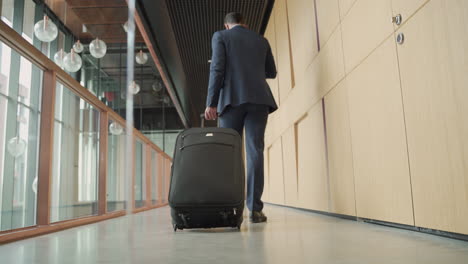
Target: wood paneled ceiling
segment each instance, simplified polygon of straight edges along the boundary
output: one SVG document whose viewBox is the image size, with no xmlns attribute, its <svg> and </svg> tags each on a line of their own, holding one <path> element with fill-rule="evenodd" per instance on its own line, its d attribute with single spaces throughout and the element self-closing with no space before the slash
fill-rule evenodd
<svg viewBox="0 0 468 264">
<path fill-rule="evenodd" d="M 84 43 L 88 43 L 95 38 L 98 37 L 108 43 L 127 43 L 127 35 L 123 28 L 123 24 L 127 21 L 128 13 L 127 4 L 125 0 L 45 0 L 45 2 L 67 27 L 72 31 L 72 33 Z M 135 42 L 140 44 L 144 42 L 140 33 L 137 28 Z M 85 26 L 87 32 L 82 32 Z"/>
</svg>

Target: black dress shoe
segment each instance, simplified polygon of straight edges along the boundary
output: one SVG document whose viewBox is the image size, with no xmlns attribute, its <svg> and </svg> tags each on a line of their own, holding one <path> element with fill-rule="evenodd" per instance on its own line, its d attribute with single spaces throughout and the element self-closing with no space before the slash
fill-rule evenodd
<svg viewBox="0 0 468 264">
<path fill-rule="evenodd" d="M 250 216 L 250 221 L 253 223 L 260 223 L 265 222 L 267 221 L 267 217 L 265 215 L 262 211 L 253 211 Z"/>
</svg>

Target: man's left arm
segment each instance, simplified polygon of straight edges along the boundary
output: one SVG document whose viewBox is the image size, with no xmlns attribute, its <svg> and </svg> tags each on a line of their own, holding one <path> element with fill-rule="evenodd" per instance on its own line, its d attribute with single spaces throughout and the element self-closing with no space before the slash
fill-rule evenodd
<svg viewBox="0 0 468 264">
<path fill-rule="evenodd" d="M 210 67 L 210 76 L 209 81 L 207 101 L 206 106 L 209 107 L 217 107 L 221 88 L 223 84 L 225 73 L 225 68 L 226 56 L 225 45 L 222 38 L 221 33 L 217 32 L 213 35 L 212 42 L 212 59 Z"/>
<path fill-rule="evenodd" d="M 272 79 L 276 78 L 277 74 L 277 71 L 274 58 L 272 52 L 271 47 L 267 40 L 268 47 L 265 65 L 265 72 L 266 78 L 271 79 Z"/>
</svg>

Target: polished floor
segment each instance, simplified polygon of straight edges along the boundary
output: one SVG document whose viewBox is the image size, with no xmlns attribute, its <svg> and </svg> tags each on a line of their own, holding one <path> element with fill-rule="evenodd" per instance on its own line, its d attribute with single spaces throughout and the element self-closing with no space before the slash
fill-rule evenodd
<svg viewBox="0 0 468 264">
<path fill-rule="evenodd" d="M 269 217 L 268 224 L 245 224 L 240 231 L 224 229 L 181 231 L 174 233 L 171 227 L 168 207 L 76 228 L 0 246 L 0 264 L 12 263 L 16 264 L 29 263 L 81 263 L 167 263 L 182 264 L 201 263 L 205 264 L 216 263 L 225 264 L 236 263 L 278 263 L 282 264 L 305 263 L 370 263 L 374 264 L 399 263 L 435 263 L 440 264 L 459 263 L 468 264 L 468 242 L 459 241 L 425 234 L 329 217 L 301 211 L 272 206 L 268 206 L 265 210 Z"/>
</svg>

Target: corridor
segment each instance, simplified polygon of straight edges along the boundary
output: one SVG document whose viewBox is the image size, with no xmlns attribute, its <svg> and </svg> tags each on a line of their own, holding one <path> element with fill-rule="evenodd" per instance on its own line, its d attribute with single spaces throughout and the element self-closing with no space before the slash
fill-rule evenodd
<svg viewBox="0 0 468 264">
<path fill-rule="evenodd" d="M 243 226 L 241 232 L 229 229 L 188 230 L 173 232 L 170 224 L 169 207 L 144 212 L 20 241 L 0 246 L 0 263 L 28 264 L 33 263 L 43 264 L 88 263 L 218 263 L 226 264 L 249 263 L 287 264 L 300 263 L 377 263 L 381 264 L 392 263 L 438 263 L 468 263 L 468 242 L 459 241 L 420 233 L 335 218 L 297 210 L 274 206 L 268 206 L 265 210 L 269 217 L 269 223 L 253 225 L 247 222 Z"/>
</svg>

